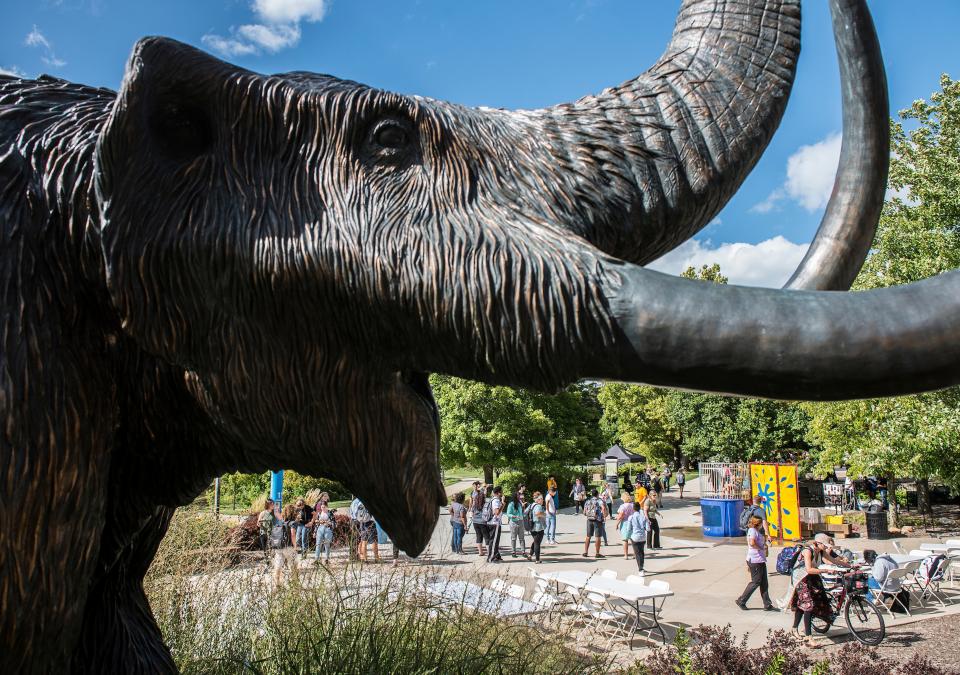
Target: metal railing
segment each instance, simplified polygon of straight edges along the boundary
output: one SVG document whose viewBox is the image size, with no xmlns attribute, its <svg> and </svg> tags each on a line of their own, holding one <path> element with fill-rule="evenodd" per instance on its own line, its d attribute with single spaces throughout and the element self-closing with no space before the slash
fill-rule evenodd
<svg viewBox="0 0 960 675">
<path fill-rule="evenodd" d="M 699 464 L 700 496 L 704 498 L 721 499 L 750 499 L 750 483 L 749 464 L 744 463 L 703 462 Z"/>
</svg>

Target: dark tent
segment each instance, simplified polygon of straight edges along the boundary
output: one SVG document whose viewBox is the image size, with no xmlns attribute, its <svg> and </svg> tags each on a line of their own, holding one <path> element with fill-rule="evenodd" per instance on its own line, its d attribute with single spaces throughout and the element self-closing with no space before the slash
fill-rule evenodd
<svg viewBox="0 0 960 675">
<path fill-rule="evenodd" d="M 641 455 L 635 454 L 625 449 L 620 444 L 614 444 L 604 453 L 599 457 L 589 462 L 589 466 L 604 466 L 607 457 L 616 457 L 619 465 L 624 463 L 641 462 L 645 462 L 646 458 Z"/>
</svg>

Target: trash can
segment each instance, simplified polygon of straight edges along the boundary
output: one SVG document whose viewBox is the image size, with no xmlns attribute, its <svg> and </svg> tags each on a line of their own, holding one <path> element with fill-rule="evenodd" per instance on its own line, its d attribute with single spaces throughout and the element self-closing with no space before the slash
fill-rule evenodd
<svg viewBox="0 0 960 675">
<path fill-rule="evenodd" d="M 877 512 L 865 512 L 867 532 L 868 539 L 888 539 L 889 537 L 887 514 L 884 510 Z"/>
</svg>

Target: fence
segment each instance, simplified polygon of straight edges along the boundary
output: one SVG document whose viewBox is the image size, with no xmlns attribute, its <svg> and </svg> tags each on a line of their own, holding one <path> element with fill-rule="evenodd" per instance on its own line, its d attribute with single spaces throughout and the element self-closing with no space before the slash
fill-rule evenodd
<svg viewBox="0 0 960 675">
<path fill-rule="evenodd" d="M 738 499 L 749 500 L 751 491 L 750 482 L 749 465 L 744 463 L 732 463 L 710 462 L 711 463 L 699 463 L 700 498 L 717 499 Z"/>
</svg>

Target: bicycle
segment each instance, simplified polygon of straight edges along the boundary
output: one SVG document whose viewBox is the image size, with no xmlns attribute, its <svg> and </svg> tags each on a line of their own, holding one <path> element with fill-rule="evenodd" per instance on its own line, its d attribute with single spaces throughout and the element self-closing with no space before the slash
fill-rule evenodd
<svg viewBox="0 0 960 675">
<path fill-rule="evenodd" d="M 866 598 L 868 574 L 857 570 L 837 575 L 822 575 L 831 605 L 831 615 L 828 621 L 818 617 L 813 618 L 812 627 L 817 633 L 826 634 L 842 612 L 848 629 L 855 639 L 868 646 L 878 646 L 885 638 L 885 625 L 883 617 L 878 608 Z M 828 586 L 828 581 L 835 576 L 840 577 Z"/>
</svg>

